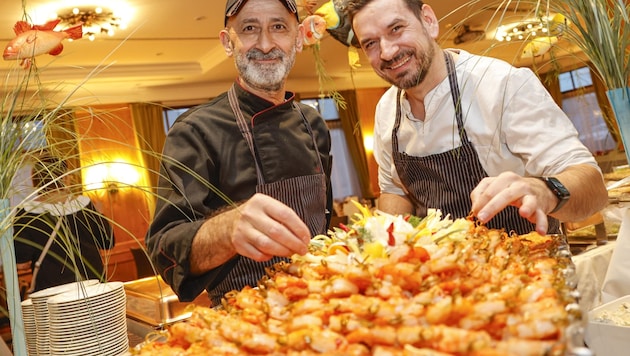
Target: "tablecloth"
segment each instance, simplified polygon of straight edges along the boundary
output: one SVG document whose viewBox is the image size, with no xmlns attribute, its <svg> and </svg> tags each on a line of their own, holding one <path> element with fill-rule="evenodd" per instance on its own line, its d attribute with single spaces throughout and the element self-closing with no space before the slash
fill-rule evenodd
<svg viewBox="0 0 630 356">
<path fill-rule="evenodd" d="M 612 254 L 611 258 L 602 287 L 602 301 L 605 303 L 630 294 L 630 208 L 624 208 L 620 226 L 616 241 L 616 246 Z"/>
<path fill-rule="evenodd" d="M 579 302 L 580 306 L 585 313 L 603 303 L 602 290 L 613 253 L 617 244 L 617 241 L 611 241 L 605 245 L 601 245 L 574 256 L 572 258 L 576 268 L 577 282 L 577 289 L 580 294 L 580 298 Z"/>
</svg>

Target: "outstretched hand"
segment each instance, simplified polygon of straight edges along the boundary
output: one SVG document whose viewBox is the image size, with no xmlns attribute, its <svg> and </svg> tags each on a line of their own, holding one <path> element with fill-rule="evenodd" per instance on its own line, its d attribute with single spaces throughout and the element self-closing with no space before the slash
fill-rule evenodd
<svg viewBox="0 0 630 356">
<path fill-rule="evenodd" d="M 471 193 L 472 207 L 472 211 L 479 221 L 486 223 L 490 220 L 498 213 L 508 206 L 514 206 L 518 208 L 519 215 L 536 225 L 536 231 L 541 234 L 546 234 L 548 226 L 547 212 L 553 210 L 553 205 L 554 197 L 550 197 L 551 192 L 546 185 L 541 179 L 529 177 L 523 177 L 511 172 L 505 172 L 496 177 L 488 177 L 483 179 Z"/>
<path fill-rule="evenodd" d="M 308 245 L 310 241 L 310 231 L 294 210 L 272 197 L 262 194 L 255 194 L 246 202 L 238 207 L 238 217 L 234 222 L 231 241 L 237 253 L 257 261 L 263 261 L 268 260 L 275 256 L 288 257 L 294 254 L 304 254 L 308 252 Z"/>
</svg>

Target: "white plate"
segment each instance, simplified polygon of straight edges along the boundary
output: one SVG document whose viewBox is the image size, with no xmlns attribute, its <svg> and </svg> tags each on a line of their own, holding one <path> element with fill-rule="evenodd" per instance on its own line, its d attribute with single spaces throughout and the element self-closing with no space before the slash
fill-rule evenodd
<svg viewBox="0 0 630 356">
<path fill-rule="evenodd" d="M 118 295 L 112 295 L 107 298 L 91 298 L 85 299 L 69 304 L 65 303 L 59 304 L 48 304 L 48 311 L 50 315 L 61 315 L 62 317 L 66 315 L 88 313 L 94 309 L 98 310 L 119 309 L 122 305 L 126 305 L 126 299 L 123 292 Z"/>
<path fill-rule="evenodd" d="M 98 320 L 94 319 L 89 319 L 77 320 L 74 325 L 67 323 L 60 325 L 51 325 L 49 335 L 67 334 L 75 334 L 83 330 L 93 332 L 94 329 L 101 331 L 101 333 L 108 332 L 114 328 L 119 328 L 126 325 L 126 314 L 115 316 Z"/>
<path fill-rule="evenodd" d="M 50 350 L 54 352 L 63 352 L 63 354 L 77 352 L 83 352 L 83 355 L 89 355 L 90 352 L 95 352 L 114 348 L 117 349 L 124 345 L 128 345 L 126 329 L 107 339 L 100 339 L 102 338 L 77 340 L 73 343 L 66 343 L 62 344 L 52 343 Z"/>
<path fill-rule="evenodd" d="M 61 304 L 66 303 L 71 305 L 86 298 L 93 298 L 109 294 L 110 293 L 115 293 L 124 287 L 123 282 L 111 282 L 107 283 L 101 283 L 87 286 L 81 289 L 77 288 L 61 293 L 55 295 L 50 297 L 47 302 L 49 304 Z"/>
<path fill-rule="evenodd" d="M 30 295 L 30 298 L 35 300 L 45 298 L 69 291 L 76 290 L 78 286 L 88 286 L 100 283 L 98 280 L 93 279 L 79 282 L 74 282 L 48 288 L 35 292 Z"/>
</svg>

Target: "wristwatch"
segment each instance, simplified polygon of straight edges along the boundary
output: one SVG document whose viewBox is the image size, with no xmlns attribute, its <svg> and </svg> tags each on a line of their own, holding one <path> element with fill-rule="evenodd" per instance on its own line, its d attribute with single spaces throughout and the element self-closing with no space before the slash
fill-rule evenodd
<svg viewBox="0 0 630 356">
<path fill-rule="evenodd" d="M 556 206 L 549 214 L 553 213 L 559 210 L 562 206 L 566 204 L 570 197 L 570 193 L 566 187 L 555 177 L 542 177 L 541 179 L 545 182 L 547 186 L 556 196 L 559 200 Z"/>
</svg>

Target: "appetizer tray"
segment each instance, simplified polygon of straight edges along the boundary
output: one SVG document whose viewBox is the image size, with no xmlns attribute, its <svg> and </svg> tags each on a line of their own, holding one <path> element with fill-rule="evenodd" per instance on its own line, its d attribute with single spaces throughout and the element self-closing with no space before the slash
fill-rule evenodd
<svg viewBox="0 0 630 356">
<path fill-rule="evenodd" d="M 132 350 L 135 354 L 146 355 L 174 354 L 187 355 L 203 350 L 207 354 L 252 354 L 285 355 L 338 354 L 369 355 L 593 355 L 584 345 L 584 319 L 578 303 L 577 278 L 566 238 L 560 235 L 516 234 L 487 228 L 467 219 L 452 220 L 437 211 L 430 211 L 428 217 L 393 216 L 363 208 L 348 226 L 341 226 L 312 239 L 309 254 L 292 257 L 291 262 L 276 264 L 256 285 L 226 294 L 221 308 L 195 307 L 187 321 L 175 323 Z"/>
</svg>

